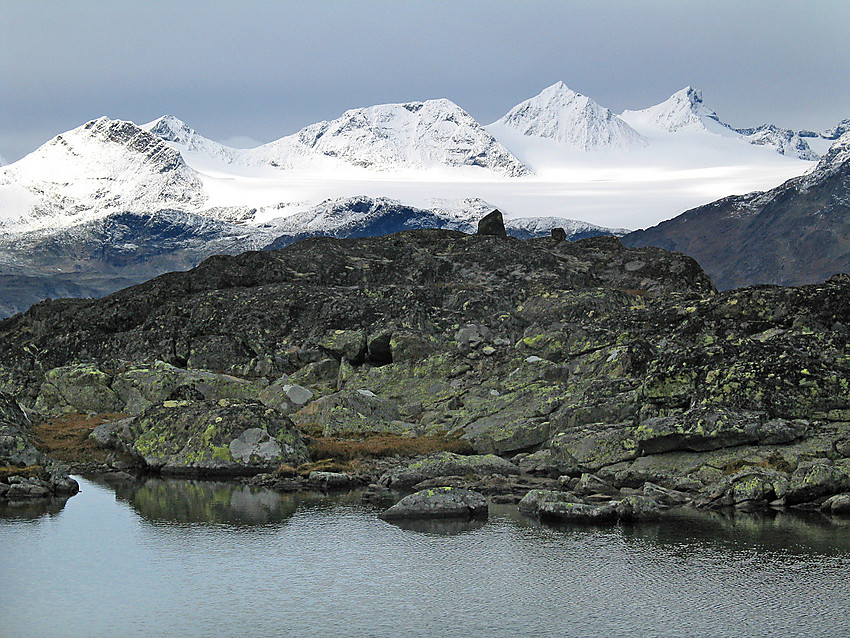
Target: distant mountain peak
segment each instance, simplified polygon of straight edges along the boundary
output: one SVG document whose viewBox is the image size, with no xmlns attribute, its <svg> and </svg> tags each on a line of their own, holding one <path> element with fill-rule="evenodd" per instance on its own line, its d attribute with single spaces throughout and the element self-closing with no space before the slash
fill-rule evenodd
<svg viewBox="0 0 850 638">
<path fill-rule="evenodd" d="M 607 108 L 601 106 L 591 99 L 570 89 L 564 82 L 559 81 L 543 90 L 537 95 L 518 104 L 492 126 L 513 129 L 525 135 L 546 138 L 568 143 L 584 150 L 598 150 L 604 148 L 625 148 L 645 146 L 646 140 Z"/>
<path fill-rule="evenodd" d="M 625 121 L 638 128 L 646 127 L 669 132 L 674 132 L 684 129 L 704 129 L 717 124 L 722 125 L 715 111 L 705 105 L 701 91 L 689 85 L 674 93 L 666 100 L 656 105 L 640 110 L 625 110 L 621 116 Z"/>
<path fill-rule="evenodd" d="M 323 155 L 339 159 L 356 166 L 380 170 L 389 170 L 399 168 L 422 168 L 474 166 L 513 176 L 528 175 L 530 171 L 462 108 L 450 100 L 441 98 L 418 102 L 385 104 L 349 110 L 336 120 L 316 123 L 279 142 L 292 139 L 304 146 Z"/>
</svg>

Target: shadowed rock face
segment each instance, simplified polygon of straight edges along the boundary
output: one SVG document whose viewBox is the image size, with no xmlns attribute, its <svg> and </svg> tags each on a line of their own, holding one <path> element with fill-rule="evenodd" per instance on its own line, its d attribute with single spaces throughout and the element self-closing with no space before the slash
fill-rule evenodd
<svg viewBox="0 0 850 638">
<path fill-rule="evenodd" d="M 292 433 L 291 447 L 298 452 L 297 431 L 353 439 L 379 435 L 457 438 L 479 453 L 511 457 L 510 471 L 445 466 L 425 475 L 483 473 L 510 476 L 516 471 L 574 478 L 592 472 L 618 490 L 652 483 L 677 500 L 681 491 L 704 503 L 734 504 L 787 498 L 790 504 L 820 499 L 850 488 L 850 281 L 843 277 L 799 288 L 753 287 L 719 294 L 693 259 L 656 248 L 626 249 L 616 238 L 596 238 L 572 243 L 546 239 L 527 240 L 427 230 L 359 240 L 310 239 L 277 251 L 211 258 L 189 272 L 168 274 L 100 300 L 66 300 L 39 304 L 25 314 L 0 322 L 0 387 L 28 407 L 46 411 L 86 411 L 104 405 L 135 415 L 102 440 L 124 437 L 153 466 L 213 471 L 224 461 L 250 465 L 248 473 L 285 461 L 283 432 Z M 220 436 L 206 448 L 194 448 L 173 433 L 181 427 L 195 443 L 205 434 Z M 209 414 L 232 420 L 247 413 L 234 430 L 210 429 Z M 405 483 L 388 471 L 387 483 Z M 410 465 L 411 484 L 421 466 Z"/>
</svg>

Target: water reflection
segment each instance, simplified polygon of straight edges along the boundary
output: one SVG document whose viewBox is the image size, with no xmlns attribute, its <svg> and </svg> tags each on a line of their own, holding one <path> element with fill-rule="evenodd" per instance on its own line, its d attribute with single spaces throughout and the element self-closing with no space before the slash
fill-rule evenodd
<svg viewBox="0 0 850 638">
<path fill-rule="evenodd" d="M 377 519 L 379 508 L 360 503 L 360 493 L 284 495 L 235 483 L 151 478 L 97 484 L 81 479 L 82 492 L 55 515 L 44 515 L 57 504 L 31 503 L 36 520 L 0 520 L 0 572 L 4 577 L 0 633 L 7 637 L 280 635 L 367 636 L 436 635 L 447 637 L 539 635 L 544 636 L 733 636 L 846 635 L 847 601 L 850 597 L 850 538 L 845 527 L 816 514 L 677 512 L 652 525 L 558 528 L 543 526 L 507 505 L 492 505 L 489 520 L 396 526 Z"/>
<path fill-rule="evenodd" d="M 0 501 L 0 519 L 19 520 L 30 520 L 34 521 L 46 516 L 54 516 L 59 514 L 65 506 L 70 496 L 12 501 Z"/>
<path fill-rule="evenodd" d="M 111 482 L 110 486 L 115 490 L 116 498 L 126 502 L 146 520 L 154 522 L 170 522 L 184 524 L 224 524 L 244 526 L 251 526 L 282 522 L 291 517 L 298 507 L 298 500 L 292 495 L 279 493 L 269 490 L 231 482 L 151 478 L 118 482 Z"/>
<path fill-rule="evenodd" d="M 409 520 L 392 520 L 387 522 L 392 524 L 404 530 L 434 535 L 449 536 L 461 534 L 476 530 L 484 527 L 487 523 L 486 519 L 413 519 Z"/>
</svg>

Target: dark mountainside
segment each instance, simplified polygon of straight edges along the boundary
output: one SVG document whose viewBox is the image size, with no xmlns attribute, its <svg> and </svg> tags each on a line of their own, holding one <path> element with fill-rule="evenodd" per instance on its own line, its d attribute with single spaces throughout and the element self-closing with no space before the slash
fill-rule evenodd
<svg viewBox="0 0 850 638">
<path fill-rule="evenodd" d="M 841 512 L 850 488 L 850 281 L 845 277 L 799 288 L 753 287 L 719 294 L 693 258 L 655 248 L 628 249 L 612 236 L 574 242 L 465 234 L 446 230 L 415 230 L 378 238 L 305 240 L 281 250 L 212 257 L 191 271 L 168 274 L 101 299 L 47 301 L 0 323 L 0 391 L 26 409 L 44 450 L 44 434 L 78 419 L 79 446 L 67 458 L 78 468 L 200 475 L 243 475 L 278 489 L 374 483 L 368 494 L 378 498 L 388 488 L 445 487 L 453 502 L 405 504 L 405 508 L 481 512 L 477 498 L 451 489 L 471 488 L 501 500 L 520 502 L 524 510 L 555 519 L 601 521 L 652 518 L 671 505 L 759 507 L 806 504 Z M 19 418 L 6 438 L 14 449 L 32 448 L 33 435 Z M 23 483 L 10 470 L 1 479 L 0 493 Z M 3 465 L 40 465 L 7 453 Z M 33 479 L 32 488 L 52 489 L 47 479 Z"/>
<path fill-rule="evenodd" d="M 339 201 L 262 226 L 217 220 L 180 210 L 164 209 L 149 213 L 123 212 L 110 214 L 105 218 L 47 234 L 43 231 L 0 237 L 0 317 L 12 316 L 47 298 L 100 297 L 164 273 L 192 268 L 209 256 L 219 254 L 235 255 L 250 250 L 282 248 L 308 237 L 329 236 L 342 238 L 379 236 L 412 229 L 450 227 L 474 233 L 474 224 L 457 222 L 428 210 L 407 206 L 381 198 L 358 197 Z M 553 219 L 508 221 L 507 234 L 524 239 L 549 233 Z M 567 239 L 574 240 L 610 233 L 609 229 L 589 228 L 574 232 Z M 317 216 L 322 218 L 321 230 L 303 230 L 314 227 Z M 251 209 L 240 209 L 239 213 L 251 216 Z M 523 225 L 535 221 L 544 223 Z"/>
<path fill-rule="evenodd" d="M 684 253 L 696 259 L 721 290 L 763 283 L 794 285 L 813 283 L 839 272 L 850 272 L 850 137 L 846 135 L 837 141 L 812 172 L 789 181 L 770 191 L 726 198 L 691 210 L 649 229 L 631 233 L 623 237 L 623 244 L 634 247 L 650 245 Z"/>
</svg>

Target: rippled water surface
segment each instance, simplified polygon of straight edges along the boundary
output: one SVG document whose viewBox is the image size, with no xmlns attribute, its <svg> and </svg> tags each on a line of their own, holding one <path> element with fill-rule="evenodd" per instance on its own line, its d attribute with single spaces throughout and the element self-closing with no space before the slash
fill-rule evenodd
<svg viewBox="0 0 850 638">
<path fill-rule="evenodd" d="M 396 526 L 377 519 L 377 509 L 360 504 L 356 494 L 332 498 L 319 495 L 292 496 L 225 483 L 153 480 L 110 487 L 81 479 L 82 493 L 63 503 L 0 508 L 0 636 L 559 636 L 850 636 L 850 525 L 816 516 L 682 514 L 649 526 L 602 528 L 550 528 L 523 517 L 512 507 L 491 507 L 490 521 L 467 524 Z"/>
</svg>

